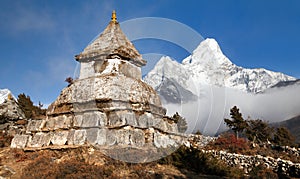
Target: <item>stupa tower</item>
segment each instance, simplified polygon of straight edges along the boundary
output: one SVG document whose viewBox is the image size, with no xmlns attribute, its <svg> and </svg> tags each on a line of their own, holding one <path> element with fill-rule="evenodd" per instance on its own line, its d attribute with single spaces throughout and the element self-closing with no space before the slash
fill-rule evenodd
<svg viewBox="0 0 300 179">
<path fill-rule="evenodd" d="M 158 95 L 153 88 L 141 80 L 141 66 L 146 65 L 146 62 L 122 31 L 118 22 L 115 11 L 112 14 L 112 18 L 105 30 L 79 54 L 74 57 L 80 64 L 80 74 L 79 79 L 75 79 L 69 86 L 62 90 L 61 94 L 49 107 L 47 111 L 47 118 L 44 120 L 34 120 L 30 121 L 25 134 L 16 135 L 12 142 L 11 147 L 18 148 L 37 149 L 70 147 L 86 145 L 93 145 L 102 148 L 136 148 L 140 149 L 145 148 L 162 148 L 173 147 L 177 145 L 181 139 L 178 135 L 177 124 L 169 118 L 165 116 L 166 110 L 162 107 L 160 99 Z"/>
</svg>

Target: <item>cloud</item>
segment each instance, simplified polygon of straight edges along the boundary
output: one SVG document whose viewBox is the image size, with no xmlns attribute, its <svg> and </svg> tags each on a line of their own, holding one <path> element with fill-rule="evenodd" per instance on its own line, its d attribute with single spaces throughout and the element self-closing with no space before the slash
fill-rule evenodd
<svg viewBox="0 0 300 179">
<path fill-rule="evenodd" d="M 298 95 L 300 90 L 300 84 L 283 88 L 275 88 L 267 90 L 265 93 L 259 94 L 251 94 L 228 88 L 222 88 L 211 86 L 202 86 L 200 90 L 203 95 L 196 101 L 180 104 L 182 105 L 170 104 L 163 104 L 168 110 L 168 115 L 174 114 L 177 111 L 187 119 L 189 128 L 188 127 L 188 132 L 194 132 L 198 130 L 207 135 L 214 135 L 219 132 L 227 129 L 224 123 L 224 118 L 230 118 L 229 111 L 233 106 L 237 106 L 245 119 L 249 116 L 253 119 L 261 119 L 270 122 L 278 122 L 289 119 L 300 114 L 300 95 Z"/>
<path fill-rule="evenodd" d="M 27 31 L 44 31 L 53 30 L 55 27 L 55 22 L 51 16 L 50 13 L 47 12 L 46 8 L 34 8 L 34 6 L 28 5 L 22 2 L 15 2 L 17 3 L 13 3 L 5 4 L 3 8 L 0 13 L 0 23 L 1 27 L 6 30 L 4 32 L 12 34 L 20 34 Z"/>
</svg>

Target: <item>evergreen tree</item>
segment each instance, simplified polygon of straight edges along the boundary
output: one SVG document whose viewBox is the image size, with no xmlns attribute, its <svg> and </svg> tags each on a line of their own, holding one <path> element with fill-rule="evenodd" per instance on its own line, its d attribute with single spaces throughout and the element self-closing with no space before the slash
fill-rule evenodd
<svg viewBox="0 0 300 179">
<path fill-rule="evenodd" d="M 27 96 L 23 93 L 18 95 L 18 104 L 21 109 L 24 113 L 26 118 L 32 118 L 33 116 L 33 109 L 34 111 L 33 103 L 30 98 L 31 97 Z"/>
<path fill-rule="evenodd" d="M 290 132 L 287 128 L 283 127 L 280 127 L 276 129 L 276 133 L 274 135 L 273 143 L 281 146 L 291 146 L 295 144 L 295 138 Z"/>
<path fill-rule="evenodd" d="M 27 96 L 23 93 L 18 95 L 18 104 L 20 108 L 24 113 L 26 118 L 36 118 L 40 116 L 44 116 L 46 115 L 46 111 L 45 109 L 41 109 L 42 104 L 39 101 L 39 105 L 40 107 L 34 105 L 29 96 L 27 94 Z"/>
<path fill-rule="evenodd" d="M 202 135 L 202 134 L 199 129 L 193 134 L 198 135 Z"/>
<path fill-rule="evenodd" d="M 257 120 L 248 120 L 248 125 L 245 132 L 248 139 L 254 142 L 261 143 L 268 142 L 266 141 L 271 140 L 273 131 L 273 128 L 270 127 L 269 124 L 259 119 L 255 119 Z"/>
<path fill-rule="evenodd" d="M 186 119 L 179 115 L 177 111 L 173 116 L 172 118 L 175 122 L 176 124 L 177 122 L 178 131 L 182 133 L 184 133 L 187 129 L 187 124 Z"/>
<path fill-rule="evenodd" d="M 235 105 L 231 110 L 230 108 L 230 113 L 232 120 L 228 119 L 224 119 L 225 122 L 228 127 L 232 129 L 235 133 L 238 139 L 239 133 L 239 132 L 243 132 L 244 129 L 247 128 L 248 124 L 247 123 L 243 118 L 241 113 L 240 113 L 238 108 Z"/>
</svg>

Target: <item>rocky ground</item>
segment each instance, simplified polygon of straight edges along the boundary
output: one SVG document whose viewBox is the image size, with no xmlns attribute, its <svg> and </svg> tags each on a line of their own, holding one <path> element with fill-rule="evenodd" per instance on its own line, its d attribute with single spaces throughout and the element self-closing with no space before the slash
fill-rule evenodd
<svg viewBox="0 0 300 179">
<path fill-rule="evenodd" d="M 161 164 L 155 162 L 143 164 L 130 164 L 112 159 L 103 154 L 102 152 L 92 147 L 83 147 L 71 149 L 50 150 L 30 151 L 24 152 L 23 150 L 15 149 L 11 149 L 8 147 L 0 148 L 0 157 L 1 161 L 0 172 L 0 178 L 86 178 L 84 177 L 91 178 L 214 178 L 214 176 L 201 175 L 193 172 L 182 169 L 179 169 L 171 165 Z"/>
</svg>

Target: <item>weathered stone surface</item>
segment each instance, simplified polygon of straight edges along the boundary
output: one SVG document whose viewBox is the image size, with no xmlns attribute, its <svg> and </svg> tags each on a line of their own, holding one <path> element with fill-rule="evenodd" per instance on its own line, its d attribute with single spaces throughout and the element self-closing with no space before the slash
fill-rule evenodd
<svg viewBox="0 0 300 179">
<path fill-rule="evenodd" d="M 102 128 L 98 130 L 97 143 L 99 145 L 104 145 L 108 142 L 106 141 L 111 142 L 111 140 L 107 140 L 107 136 L 108 138 L 107 133 L 108 133 L 107 130 L 108 129 Z"/>
<path fill-rule="evenodd" d="M 54 129 L 67 129 L 71 127 L 72 119 L 73 117 L 69 115 L 70 116 L 65 115 L 61 115 L 56 117 L 55 118 L 55 125 Z"/>
<path fill-rule="evenodd" d="M 81 145 L 85 144 L 87 133 L 86 135 L 86 130 L 76 130 L 74 133 L 73 140 L 73 144 L 76 145 Z"/>
<path fill-rule="evenodd" d="M 22 135 L 16 134 L 18 135 L 15 135 L 11 143 L 11 148 L 25 148 L 28 141 L 29 136 L 27 135 Z"/>
<path fill-rule="evenodd" d="M 70 128 L 69 133 L 67 137 L 67 144 L 70 145 L 74 145 L 74 135 L 76 130 L 72 129 L 71 130 Z"/>
<path fill-rule="evenodd" d="M 123 126 L 126 125 L 137 126 L 137 123 L 135 114 L 133 112 L 123 111 L 116 111 L 118 112 L 114 112 L 110 113 L 109 118 L 109 125 L 113 127 Z"/>
<path fill-rule="evenodd" d="M 98 111 L 94 111 L 92 112 L 87 112 L 83 114 L 82 115 L 82 122 L 81 127 L 94 127 L 103 126 L 107 125 L 107 119 L 106 114 L 103 113 Z"/>
<path fill-rule="evenodd" d="M 124 129 L 118 130 L 116 134 L 117 142 L 118 145 L 130 145 L 134 146 L 139 147 L 143 146 L 145 143 L 145 135 L 143 131 L 139 129 L 132 129 L 128 128 L 130 129 Z"/>
<path fill-rule="evenodd" d="M 41 120 L 31 120 L 28 122 L 27 129 L 27 133 L 41 131 L 41 130 L 44 126 L 45 125 L 45 121 Z"/>
<path fill-rule="evenodd" d="M 87 137 L 87 142 L 93 145 L 95 145 L 97 142 L 98 137 L 98 133 L 99 129 L 97 128 L 91 128 L 89 129 L 86 130 L 87 135 L 86 133 Z"/>
<path fill-rule="evenodd" d="M 178 128 L 176 123 L 170 123 L 166 121 L 166 123 L 167 131 L 175 133 L 178 133 Z"/>
<path fill-rule="evenodd" d="M 165 109 L 161 106 L 161 102 L 157 94 L 154 89 L 140 80 L 138 80 L 124 76 L 118 75 L 115 76 L 111 75 L 104 76 L 100 76 L 83 79 L 76 80 L 71 86 L 64 89 L 61 94 L 58 98 L 49 108 L 49 114 L 54 114 L 64 110 L 59 109 L 65 105 L 62 104 L 73 104 L 73 106 L 79 103 L 84 103 L 89 101 L 93 101 L 97 102 L 97 100 L 108 99 L 118 101 L 122 101 L 134 104 L 143 104 L 142 110 L 155 110 L 155 114 L 165 115 Z"/>
<path fill-rule="evenodd" d="M 116 136 L 116 132 L 117 134 L 116 130 L 107 130 L 106 140 L 106 144 L 109 145 L 115 145 L 117 141 Z"/>
<path fill-rule="evenodd" d="M 67 143 L 67 139 L 69 132 L 70 131 L 55 131 L 57 132 L 53 132 L 50 140 L 53 145 L 65 145 Z"/>
<path fill-rule="evenodd" d="M 158 125 L 158 124 L 162 123 L 162 118 L 159 118 L 155 117 L 151 120 L 148 120 L 148 123 L 149 127 L 153 127 Z"/>
<path fill-rule="evenodd" d="M 0 115 L 4 115 L 8 120 L 12 120 L 23 119 L 25 118 L 25 116 L 23 112 L 18 105 L 16 101 L 12 98 L 13 99 L 5 99 L 3 103 L 1 101 L 0 108 Z"/>
<path fill-rule="evenodd" d="M 47 130 L 54 130 L 55 126 L 55 118 L 51 117 L 48 117 L 46 121 L 46 123 L 44 129 Z"/>
<path fill-rule="evenodd" d="M 89 59 L 94 58 L 99 58 L 99 56 L 103 56 L 103 55 L 112 57 L 117 56 L 120 58 L 120 56 L 130 60 L 129 62 L 133 64 L 138 67 L 140 67 L 146 64 L 146 61 L 142 59 L 142 57 L 131 42 L 128 39 L 122 31 L 120 27 L 120 24 L 116 21 L 111 21 L 100 36 L 99 36 L 91 43 L 78 55 L 76 55 L 76 60 L 81 61 L 89 61 Z"/>
<path fill-rule="evenodd" d="M 138 129 L 134 129 L 132 132 L 130 139 L 130 141 L 131 145 L 135 146 L 140 147 L 144 146 L 145 142 L 145 134 L 142 130 Z"/>
<path fill-rule="evenodd" d="M 83 116 L 82 124 L 81 127 L 95 127 L 99 126 L 99 120 L 97 118 L 91 117 L 94 115 L 87 115 Z"/>
<path fill-rule="evenodd" d="M 149 122 L 150 124 L 153 119 L 153 115 L 150 113 L 147 112 L 143 114 L 139 117 L 138 122 L 138 126 L 142 128 L 148 128 L 149 126 Z"/>
<path fill-rule="evenodd" d="M 167 123 L 168 122 L 162 119 L 160 119 L 158 123 L 155 123 L 157 124 L 153 126 L 163 131 L 168 131 Z"/>
<path fill-rule="evenodd" d="M 130 135 L 131 137 L 130 133 L 131 134 L 130 130 L 123 129 L 119 129 L 121 130 L 118 130 L 116 134 L 117 144 L 120 145 L 130 145 Z"/>
<path fill-rule="evenodd" d="M 41 132 L 34 134 L 31 140 L 29 140 L 28 145 L 28 147 L 39 147 L 48 146 L 50 143 L 51 136 L 50 133 L 46 133 Z"/>
<path fill-rule="evenodd" d="M 170 137 L 168 135 L 162 134 L 158 132 L 157 132 L 155 133 L 154 134 L 154 145 L 158 148 L 167 148 L 169 146 L 175 146 L 176 144 L 174 140 L 172 139 L 170 139 Z"/>
<path fill-rule="evenodd" d="M 81 127 L 82 125 L 83 118 L 82 114 L 75 114 L 75 116 L 73 122 L 73 126 L 76 127 Z"/>
</svg>

